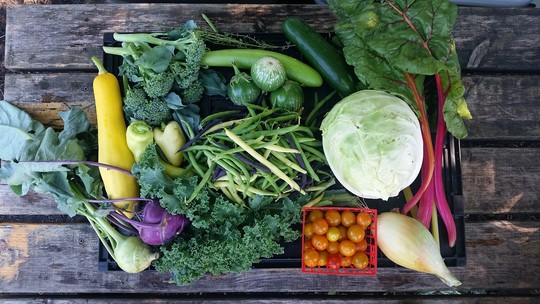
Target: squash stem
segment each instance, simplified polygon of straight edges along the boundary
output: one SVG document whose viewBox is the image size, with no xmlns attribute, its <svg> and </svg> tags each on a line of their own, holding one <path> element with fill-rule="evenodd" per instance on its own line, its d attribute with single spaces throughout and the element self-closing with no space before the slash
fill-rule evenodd
<svg viewBox="0 0 540 304">
<path fill-rule="evenodd" d="M 91 59 L 95 65 L 98 69 L 98 74 L 100 75 L 108 73 L 108 72 L 105 68 L 103 64 L 97 57 L 98 56 L 92 56 Z"/>
</svg>

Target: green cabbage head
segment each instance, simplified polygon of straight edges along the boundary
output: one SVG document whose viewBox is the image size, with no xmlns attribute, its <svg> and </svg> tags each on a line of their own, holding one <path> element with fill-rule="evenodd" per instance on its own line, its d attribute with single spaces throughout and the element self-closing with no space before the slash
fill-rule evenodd
<svg viewBox="0 0 540 304">
<path fill-rule="evenodd" d="M 363 198 L 388 200 L 388 198 L 396 196 L 405 188 L 414 182 L 419 173 L 423 158 L 423 143 L 419 121 L 412 109 L 402 100 L 383 91 L 369 90 L 363 90 L 350 95 L 338 102 L 328 113 L 321 125 L 323 148 L 329 165 L 334 175 L 345 188 L 354 194 Z"/>
</svg>

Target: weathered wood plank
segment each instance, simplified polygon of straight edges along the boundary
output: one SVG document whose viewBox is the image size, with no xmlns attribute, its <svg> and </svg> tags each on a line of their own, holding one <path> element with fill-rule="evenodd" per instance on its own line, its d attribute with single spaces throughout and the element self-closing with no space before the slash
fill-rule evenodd
<svg viewBox="0 0 540 304">
<path fill-rule="evenodd" d="M 464 200 L 466 213 L 481 214 L 539 212 L 540 201 L 538 187 L 540 183 L 540 168 L 535 160 L 540 159 L 540 149 L 532 148 L 463 148 L 461 153 Z"/>
<path fill-rule="evenodd" d="M 540 149 L 534 148 L 462 148 L 461 155 L 461 163 L 464 204 L 464 214 L 495 214 L 518 213 L 540 213 L 540 201 L 538 189 L 540 182 L 540 165 L 530 160 L 540 159 Z M 32 193 L 25 197 L 19 197 L 12 193 L 11 189 L 6 184 L 0 184 L 0 215 L 54 215 L 62 213 L 56 209 L 56 203 L 49 197 Z"/>
<path fill-rule="evenodd" d="M 0 289 L 5 294 L 15 294 L 23 290 L 27 293 L 66 294 L 87 293 L 165 294 L 170 293 L 187 294 L 210 293 L 245 293 L 344 292 L 405 292 L 409 293 L 445 291 L 458 293 L 479 290 L 512 290 L 516 292 L 530 292 L 540 287 L 540 261 L 536 258 L 540 253 L 540 222 L 528 222 L 490 221 L 486 222 L 470 223 L 466 225 L 468 263 L 466 267 L 451 268 L 455 275 L 462 281 L 463 285 L 454 289 L 447 288 L 444 284 L 431 275 L 419 273 L 401 268 L 379 268 L 376 277 L 332 276 L 303 274 L 299 269 L 258 269 L 243 273 L 204 278 L 188 286 L 180 287 L 167 283 L 169 274 L 148 271 L 138 274 L 129 274 L 119 271 L 97 272 L 97 253 L 98 239 L 88 224 L 72 224 L 56 225 L 0 223 Z"/>
<path fill-rule="evenodd" d="M 466 91 L 465 97 L 474 119 L 467 121 L 469 135 L 466 140 L 510 140 L 514 141 L 525 140 L 540 140 L 540 101 L 538 97 L 540 93 L 540 75 L 475 75 L 464 75 L 463 80 Z"/>
<path fill-rule="evenodd" d="M 82 298 L 77 296 L 65 298 L 46 297 L 32 298 L 3 298 L 3 304 L 85 304 L 89 303 L 96 304 L 123 304 L 127 303 L 150 304 L 173 304 L 180 303 L 203 304 L 209 303 L 222 304 L 252 303 L 253 304 L 286 304 L 284 303 L 306 304 L 331 303 L 335 304 L 348 303 L 359 303 L 359 298 L 362 297 L 361 303 L 366 304 L 375 304 L 379 303 L 394 304 L 406 303 L 449 304 L 472 303 L 506 304 L 513 303 L 525 304 L 538 302 L 538 297 L 532 296 L 470 296 L 446 295 L 406 296 L 393 296 L 381 297 L 375 296 L 363 297 L 360 295 L 329 295 L 319 294 L 315 296 L 307 295 L 301 295 L 281 297 L 266 297 L 263 299 L 253 297 L 223 296 L 219 297 L 207 296 L 199 296 L 189 297 L 183 296 L 180 299 L 172 297 L 148 298 L 135 297 L 109 298 L 98 298 L 88 297 Z"/>
<path fill-rule="evenodd" d="M 123 5 L 85 5 L 67 6 L 59 5 L 17 6 L 9 7 L 7 11 L 6 42 L 6 53 L 5 64 L 8 69 L 52 70 L 67 69 L 93 69 L 89 57 L 101 54 L 102 36 L 104 32 L 123 31 L 153 31 L 166 30 L 192 18 L 203 25 L 200 14 L 205 13 L 215 22 L 220 30 L 232 32 L 280 32 L 280 24 L 287 15 L 301 15 L 321 32 L 330 32 L 335 21 L 335 17 L 327 7 L 316 5 L 245 5 L 193 4 L 127 4 Z M 540 67 L 540 49 L 533 47 L 540 44 L 540 25 L 537 21 L 540 11 L 532 9 L 496 9 L 460 7 L 456 25 L 454 31 L 460 62 L 463 68 L 475 70 L 524 71 L 538 71 Z M 47 36 L 42 31 L 43 27 L 47 29 Z"/>
<path fill-rule="evenodd" d="M 462 77 L 466 90 L 466 97 L 473 119 L 467 122 L 469 133 L 467 140 L 540 140 L 540 106 L 537 98 L 540 94 L 540 75 L 489 75 L 467 74 Z M 44 124 L 56 127 L 62 126 L 62 122 L 59 118 L 58 111 L 64 111 L 74 106 L 82 107 L 87 113 L 91 122 L 95 124 L 95 112 L 93 104 L 92 81 L 96 73 L 41 73 L 37 74 L 17 73 L 7 74 L 5 79 L 4 99 L 13 102 Z"/>
</svg>

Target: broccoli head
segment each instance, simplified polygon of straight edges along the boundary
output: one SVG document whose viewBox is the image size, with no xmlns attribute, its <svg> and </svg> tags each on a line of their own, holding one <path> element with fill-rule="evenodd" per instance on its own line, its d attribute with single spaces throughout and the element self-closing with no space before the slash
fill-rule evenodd
<svg viewBox="0 0 540 304">
<path fill-rule="evenodd" d="M 175 81 L 179 89 L 185 89 L 191 85 L 194 81 L 198 79 L 200 67 L 198 64 L 188 64 L 184 62 L 177 61 L 173 61 L 169 67 L 171 73 L 175 75 Z"/>
<path fill-rule="evenodd" d="M 199 79 L 195 79 L 190 86 L 184 89 L 180 92 L 180 96 L 183 104 L 185 104 L 185 105 L 199 102 L 202 98 L 204 93 L 204 88 L 202 83 Z"/>
<path fill-rule="evenodd" d="M 168 106 L 166 101 L 160 98 L 149 98 L 141 86 L 136 86 L 133 88 L 127 88 L 124 100 L 124 110 L 126 114 L 133 119 L 145 121 L 147 123 L 152 126 L 158 126 L 172 119 L 172 111 Z"/>
<path fill-rule="evenodd" d="M 174 82 L 174 76 L 171 72 L 167 71 L 159 73 L 150 72 L 146 71 L 144 75 L 144 81 L 142 81 L 143 88 L 147 95 L 152 98 L 162 97 L 168 94 L 172 89 Z"/>
</svg>

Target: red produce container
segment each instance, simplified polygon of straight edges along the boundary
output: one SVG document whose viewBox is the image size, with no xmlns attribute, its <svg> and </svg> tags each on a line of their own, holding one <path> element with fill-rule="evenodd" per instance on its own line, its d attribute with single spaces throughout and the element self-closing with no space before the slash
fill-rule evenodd
<svg viewBox="0 0 540 304">
<path fill-rule="evenodd" d="M 302 236 L 302 272 L 315 274 L 346 275 L 375 276 L 377 272 L 377 237 L 376 233 L 377 221 L 377 210 L 366 208 L 332 207 L 305 207 L 303 211 Z M 345 211 L 350 211 L 354 213 L 355 217 L 360 213 L 367 213 L 371 218 L 371 222 L 367 227 L 363 227 L 365 232 L 364 239 L 366 243 L 362 246 L 366 248 L 364 251 L 355 251 L 357 253 L 362 253 L 366 256 L 359 255 L 356 261 L 366 260 L 367 255 L 367 261 L 359 268 L 352 264 L 349 265 L 349 258 L 338 251 L 337 253 L 329 248 L 322 250 L 320 246 L 313 247 L 312 243 L 313 225 L 309 218 L 309 214 L 315 210 L 321 211 L 324 217 L 328 211 L 333 210 L 338 211 L 340 215 Z M 319 264 L 315 266 L 311 265 L 306 265 L 306 262 L 305 255 L 308 250 L 316 250 L 321 256 L 326 255 L 333 258 L 325 260 L 321 258 Z M 344 240 L 349 240 L 342 232 L 338 244 Z M 351 261 L 354 260 L 354 256 L 350 256 Z M 305 229 L 311 224 L 311 228 Z M 323 232 L 319 229 L 319 233 Z M 311 260 L 313 264 L 313 258 Z"/>
</svg>

